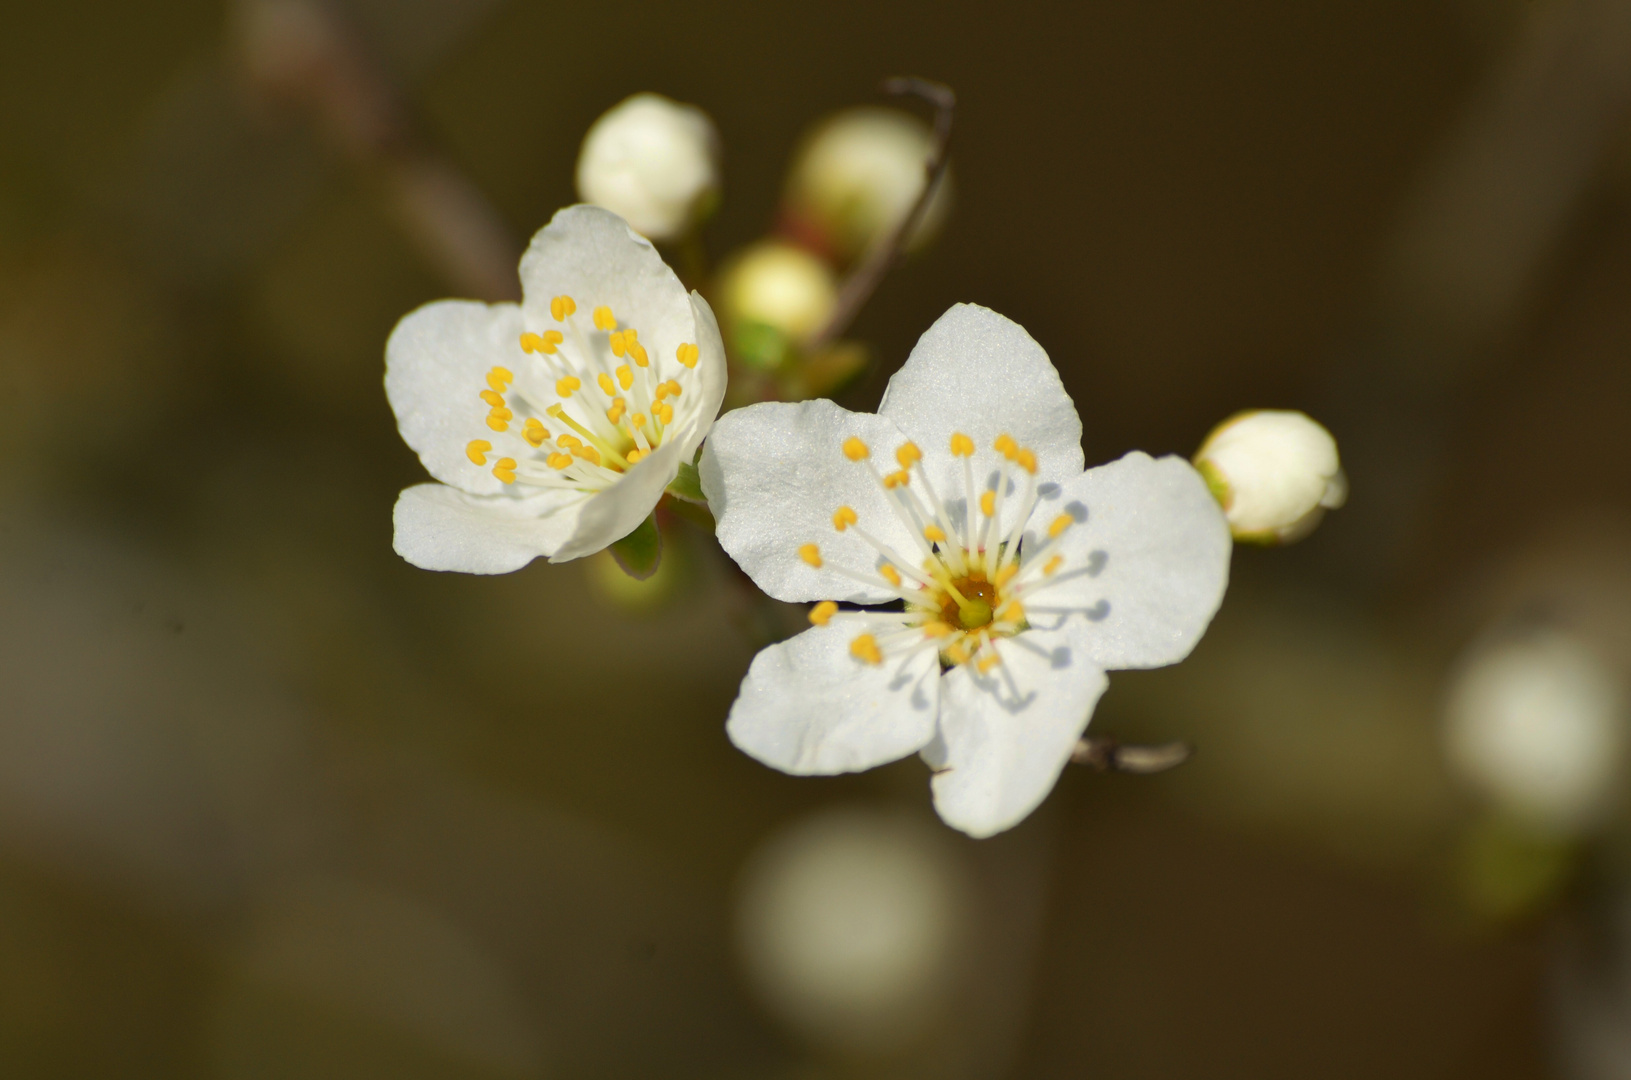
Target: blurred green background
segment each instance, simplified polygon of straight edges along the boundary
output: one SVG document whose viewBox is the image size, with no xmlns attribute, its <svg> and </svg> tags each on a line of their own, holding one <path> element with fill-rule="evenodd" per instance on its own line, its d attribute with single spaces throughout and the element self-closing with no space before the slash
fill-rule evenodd
<svg viewBox="0 0 1631 1080">
<path fill-rule="evenodd" d="M 390 550 L 395 493 L 423 476 L 381 393 L 382 345 L 397 317 L 456 288 L 404 230 L 379 167 L 245 75 L 239 10 L 215 0 L 12 3 L 0 41 L 0 1072 L 29 1077 L 1473 1077 L 1596 1076 L 1571 1036 L 1569 934 L 1620 878 L 1592 869 L 1503 921 L 1471 915 L 1455 874 L 1470 806 L 1441 765 L 1437 719 L 1447 671 L 1480 630 L 1540 597 L 1612 637 L 1626 617 L 1631 403 L 1631 5 L 1612 0 L 1006 4 L 552 4 L 523 0 L 352 0 L 334 7 L 416 115 L 420 135 L 489 198 L 518 242 L 570 201 L 578 141 L 595 116 L 633 92 L 652 89 L 708 110 L 725 139 L 724 202 L 706 237 L 718 256 L 770 230 L 787 160 L 804 129 L 835 109 L 876 101 L 883 76 L 917 73 L 955 86 L 957 204 L 940 240 L 891 276 L 855 326 L 879 363 L 843 400 L 868 409 L 921 332 L 952 302 L 976 301 L 1016 319 L 1049 351 L 1083 417 L 1089 463 L 1134 449 L 1189 454 L 1215 422 L 1245 406 L 1307 409 L 1337 435 L 1352 500 L 1297 548 L 1237 551 L 1225 608 L 1191 661 L 1170 670 L 1115 675 L 1093 730 L 1121 738 L 1195 741 L 1196 759 L 1158 778 L 1069 771 L 1041 809 L 1011 834 L 973 843 L 935 822 L 917 759 L 859 776 L 798 780 L 761 767 L 728 745 L 722 722 L 750 657 L 720 557 L 700 533 L 677 533 L 694 583 L 668 607 L 646 613 L 609 603 L 592 564 L 541 565 L 495 580 L 416 571 Z M 933 978 L 904 975 L 888 1034 L 852 1038 L 844 990 L 778 989 L 751 928 L 780 859 L 827 834 L 882 838 L 924 858 L 899 902 L 935 922 Z"/>
</svg>

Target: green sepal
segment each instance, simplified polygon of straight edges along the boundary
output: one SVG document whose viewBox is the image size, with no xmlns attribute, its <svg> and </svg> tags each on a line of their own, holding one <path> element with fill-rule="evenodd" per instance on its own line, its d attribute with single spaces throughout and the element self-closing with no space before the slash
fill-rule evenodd
<svg viewBox="0 0 1631 1080">
<path fill-rule="evenodd" d="M 666 491 L 676 498 L 687 502 L 706 505 L 707 500 L 701 488 L 699 471 L 695 465 L 688 463 L 681 463 L 675 479 L 668 484 Z"/>
<path fill-rule="evenodd" d="M 609 550 L 617 564 L 629 577 L 642 581 L 651 577 L 660 565 L 662 553 L 662 538 L 655 519 L 655 515 L 650 515 L 631 533 L 610 545 Z"/>
</svg>

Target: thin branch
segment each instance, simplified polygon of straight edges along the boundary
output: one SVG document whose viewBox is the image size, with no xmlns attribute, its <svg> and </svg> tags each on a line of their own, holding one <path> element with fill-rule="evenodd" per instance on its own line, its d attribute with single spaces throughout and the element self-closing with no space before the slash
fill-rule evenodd
<svg viewBox="0 0 1631 1080">
<path fill-rule="evenodd" d="M 1193 747 L 1187 742 L 1177 742 L 1149 745 L 1121 744 L 1110 738 L 1088 736 L 1080 740 L 1070 756 L 1074 763 L 1086 765 L 1100 772 L 1118 772 L 1138 774 L 1152 774 L 1166 771 L 1187 761 L 1193 755 Z"/>
<path fill-rule="evenodd" d="M 925 159 L 925 183 L 910 211 L 874 244 L 863 260 L 844 281 L 832 313 L 827 322 L 806 344 L 811 352 L 841 337 L 900 258 L 907 242 L 916 232 L 941 184 L 949 159 L 948 153 L 955 107 L 955 95 L 951 88 L 939 83 L 915 77 L 894 77 L 883 84 L 885 93 L 898 96 L 916 96 L 936 108 L 929 150 Z"/>
</svg>

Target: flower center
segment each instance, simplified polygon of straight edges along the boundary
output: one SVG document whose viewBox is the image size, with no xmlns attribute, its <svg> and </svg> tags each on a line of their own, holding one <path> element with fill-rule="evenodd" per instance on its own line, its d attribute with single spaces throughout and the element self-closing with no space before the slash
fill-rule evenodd
<svg viewBox="0 0 1631 1080">
<path fill-rule="evenodd" d="M 998 601 L 998 590 L 982 576 L 976 577 L 964 577 L 953 582 L 956 591 L 963 599 L 961 603 L 949 593 L 945 595 L 940 611 L 940 620 L 947 625 L 965 630 L 975 630 L 992 623 Z"/>
<path fill-rule="evenodd" d="M 591 330 L 576 319 L 577 305 L 570 296 L 558 296 L 550 304 L 551 317 L 561 328 L 520 334 L 517 372 L 499 365 L 489 371 L 479 397 L 490 408 L 484 423 L 494 436 L 469 441 L 466 456 L 478 467 L 487 467 L 490 453 L 499 455 L 492 465 L 493 475 L 506 484 L 575 489 L 590 493 L 610 487 L 621 475 L 659 447 L 689 415 L 675 406 L 683 399 L 689 406 L 696 396 L 684 397 L 701 354 L 696 343 L 679 344 L 668 379 L 651 358 L 633 326 L 621 326 L 609 306 L 594 307 Z"/>
</svg>

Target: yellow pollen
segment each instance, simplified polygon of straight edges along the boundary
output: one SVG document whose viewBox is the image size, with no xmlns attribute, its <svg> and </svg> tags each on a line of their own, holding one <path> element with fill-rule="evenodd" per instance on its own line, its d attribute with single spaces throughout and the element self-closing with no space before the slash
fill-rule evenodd
<svg viewBox="0 0 1631 1080">
<path fill-rule="evenodd" d="M 1022 469 L 1035 476 L 1038 467 L 1036 455 L 1029 449 L 1020 448 L 1015 454 L 1013 459 Z"/>
<path fill-rule="evenodd" d="M 508 410 L 494 410 L 486 419 L 487 426 L 495 432 L 505 432 L 508 428 L 508 423 L 506 418 L 500 412 L 508 412 Z"/>
<path fill-rule="evenodd" d="M 519 342 L 521 348 L 524 353 L 542 352 L 544 343 L 542 337 L 532 332 L 527 332 L 520 335 Z"/>
<path fill-rule="evenodd" d="M 564 341 L 564 335 L 559 331 L 551 329 L 544 332 L 542 336 L 543 340 L 542 352 L 546 354 L 553 354 L 558 346 Z"/>
<path fill-rule="evenodd" d="M 601 457 L 599 451 L 593 447 L 587 446 L 580 446 L 573 449 L 572 453 L 591 464 L 597 466 L 601 464 Z"/>
<path fill-rule="evenodd" d="M 516 479 L 515 469 L 517 464 L 514 459 L 505 457 L 495 463 L 492 474 L 506 484 L 514 483 Z"/>
<path fill-rule="evenodd" d="M 631 466 L 639 461 L 646 456 L 648 452 L 644 452 L 637 448 L 629 450 L 626 456 L 626 460 Z"/>
<path fill-rule="evenodd" d="M 980 507 L 983 514 L 989 518 L 994 516 L 995 508 L 995 491 L 987 490 L 980 496 Z"/>
<path fill-rule="evenodd" d="M 636 429 L 642 429 L 646 426 L 647 418 L 644 414 L 636 413 L 630 417 L 632 427 Z"/>
<path fill-rule="evenodd" d="M 582 386 L 581 381 L 573 376 L 565 376 L 557 381 L 555 389 L 559 397 L 568 397 Z"/>
<path fill-rule="evenodd" d="M 550 311 L 553 318 L 558 322 L 562 322 L 576 311 L 576 303 L 570 296 L 562 295 L 552 299 L 550 305 Z"/>
<path fill-rule="evenodd" d="M 666 402 L 659 401 L 652 406 L 653 413 L 662 424 L 667 425 L 672 424 L 674 412 L 672 405 Z"/>
<path fill-rule="evenodd" d="M 970 437 L 962 433 L 953 433 L 950 442 L 950 451 L 954 456 L 963 457 L 971 457 L 975 451 L 975 444 Z"/>
<path fill-rule="evenodd" d="M 953 632 L 953 628 L 944 622 L 936 620 L 924 624 L 922 629 L 927 638 L 938 639 L 948 636 Z"/>
<path fill-rule="evenodd" d="M 621 397 L 615 397 L 611 406 L 606 413 L 608 420 L 615 425 L 619 423 L 625 413 L 627 406 L 625 399 Z"/>
<path fill-rule="evenodd" d="M 945 651 L 946 658 L 951 661 L 953 665 L 959 665 L 966 664 L 970 658 L 964 643 L 960 641 L 948 647 Z"/>
<path fill-rule="evenodd" d="M 852 656 L 868 664 L 877 665 L 882 663 L 882 654 L 873 635 L 869 634 L 861 634 L 851 642 L 850 649 Z"/>
<path fill-rule="evenodd" d="M 980 674 L 985 674 L 995 667 L 1001 664 L 1001 658 L 999 654 L 993 651 L 983 658 L 977 664 L 977 668 Z"/>
<path fill-rule="evenodd" d="M 480 396 L 483 401 L 493 407 L 501 407 L 505 404 L 505 400 L 501 394 L 489 389 L 485 389 L 480 392 Z"/>
<path fill-rule="evenodd" d="M 1074 523 L 1074 519 L 1068 514 L 1061 514 L 1050 523 L 1048 530 L 1049 538 L 1057 538 L 1062 534 Z"/>
<path fill-rule="evenodd" d="M 524 425 L 523 436 L 528 443 L 535 448 L 540 446 L 548 439 L 550 434 L 536 418 L 528 418 Z"/>
<path fill-rule="evenodd" d="M 1011 602 L 998 614 L 998 621 L 1016 623 L 1025 619 L 1025 611 L 1021 602 L 1016 600 Z"/>
<path fill-rule="evenodd" d="M 899 447 L 896 453 L 897 460 L 903 470 L 909 469 L 912 465 L 921 460 L 922 456 L 921 452 L 915 443 L 908 442 Z"/>
<path fill-rule="evenodd" d="M 994 440 L 993 448 L 1009 460 L 1013 460 L 1019 449 L 1018 445 L 1011 436 L 1005 433 L 1000 435 Z"/>
<path fill-rule="evenodd" d="M 487 383 L 493 390 L 502 393 L 514 379 L 513 375 L 507 368 L 496 366 L 489 371 L 487 378 Z"/>
<path fill-rule="evenodd" d="M 659 401 L 667 397 L 681 397 L 682 389 L 679 383 L 675 380 L 670 380 L 659 385 L 656 390 L 656 396 Z"/>
<path fill-rule="evenodd" d="M 1018 573 L 1019 567 L 1017 563 L 1009 563 L 1000 569 L 995 576 L 993 583 L 997 588 L 1001 588 Z"/>
<path fill-rule="evenodd" d="M 818 603 L 809 613 L 809 619 L 812 624 L 818 626 L 826 626 L 838 609 L 838 604 L 829 600 Z"/>
<path fill-rule="evenodd" d="M 616 370 L 617 383 L 625 390 L 629 390 L 632 386 L 633 378 L 631 369 L 626 365 L 620 365 Z"/>
<path fill-rule="evenodd" d="M 635 331 L 631 329 L 628 333 L 627 346 L 629 354 L 637 365 L 644 368 L 649 366 L 649 357 L 644 347 L 637 341 L 633 339 Z"/>
<path fill-rule="evenodd" d="M 883 477 L 883 482 L 886 489 L 893 489 L 900 486 L 909 485 L 910 481 L 910 474 L 904 469 L 888 474 Z"/>
<path fill-rule="evenodd" d="M 699 345 L 687 343 L 679 345 L 676 352 L 676 359 L 683 366 L 687 368 L 695 368 L 699 358 Z"/>
<path fill-rule="evenodd" d="M 946 541 L 946 534 L 936 525 L 931 524 L 924 529 L 924 538 L 935 543 L 942 543 Z"/>
<path fill-rule="evenodd" d="M 853 462 L 858 462 L 867 458 L 870 453 L 868 446 L 859 437 L 851 436 L 842 445 L 842 450 L 845 456 Z"/>
<path fill-rule="evenodd" d="M 1043 572 L 1043 576 L 1050 576 L 1055 573 L 1064 560 L 1064 555 L 1056 554 L 1044 565 Z"/>
<path fill-rule="evenodd" d="M 549 455 L 546 459 L 546 464 L 550 467 L 559 470 L 561 470 L 572 464 L 573 460 L 572 456 L 567 453 L 557 452 Z"/>
<path fill-rule="evenodd" d="M 898 570 L 891 564 L 885 563 L 879 569 L 880 574 L 895 587 L 900 588 L 902 584 L 902 578 Z"/>
<path fill-rule="evenodd" d="M 603 305 L 595 308 L 592 314 L 595 327 L 603 331 L 612 330 L 616 325 L 616 320 L 610 308 Z"/>
<path fill-rule="evenodd" d="M 609 346 L 614 356 L 621 358 L 626 354 L 627 350 L 625 342 L 625 332 L 617 331 L 610 334 L 608 340 Z"/>
<path fill-rule="evenodd" d="M 565 449 L 570 450 L 583 446 L 582 442 L 576 437 L 570 434 L 563 434 L 556 439 L 558 444 Z"/>
<path fill-rule="evenodd" d="M 513 419 L 513 411 L 501 405 L 490 409 L 489 417 L 494 417 L 505 420 Z"/>
<path fill-rule="evenodd" d="M 615 397 L 617 388 L 615 383 L 609 375 L 605 373 L 600 373 L 597 378 L 598 385 L 608 397 Z"/>
<path fill-rule="evenodd" d="M 478 467 L 486 465 L 485 454 L 492 450 L 492 444 L 485 440 L 477 439 L 469 442 L 466 449 L 467 457 Z"/>
<path fill-rule="evenodd" d="M 846 505 L 838 508 L 834 513 L 832 518 L 834 527 L 837 531 L 842 532 L 850 525 L 856 523 L 858 519 L 856 512 L 850 507 Z"/>
<path fill-rule="evenodd" d="M 798 548 L 798 554 L 801 560 L 812 567 L 819 569 L 822 565 L 822 558 L 817 543 L 807 543 Z"/>
</svg>

